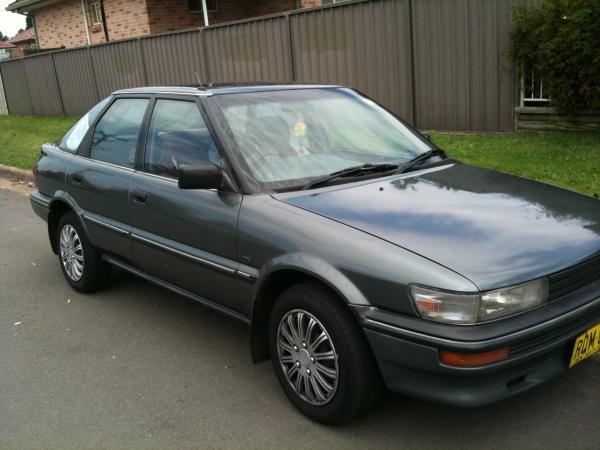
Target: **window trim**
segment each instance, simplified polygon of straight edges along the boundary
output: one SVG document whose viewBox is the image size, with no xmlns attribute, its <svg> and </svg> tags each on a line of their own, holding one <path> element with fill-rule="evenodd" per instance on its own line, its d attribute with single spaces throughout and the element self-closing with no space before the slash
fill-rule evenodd
<svg viewBox="0 0 600 450">
<path fill-rule="evenodd" d="M 91 21 L 92 25 L 101 25 L 102 23 L 102 19 L 100 1 L 98 0 L 93 0 L 89 2 L 90 14 Z M 97 20 L 94 17 L 94 11 L 96 12 Z"/>
<path fill-rule="evenodd" d="M 230 193 L 244 194 L 235 168 L 232 164 L 228 151 L 223 145 L 213 124 L 211 116 L 207 109 L 206 103 L 207 97 L 176 93 L 124 93 L 122 94 L 111 94 L 111 99 L 90 125 L 88 132 L 82 141 L 78 150 L 73 155 L 99 163 L 105 162 L 90 158 L 90 153 L 93 136 L 98 123 L 116 100 L 123 99 L 145 99 L 149 100 L 140 132 L 134 164 L 133 171 L 144 175 L 161 177 L 143 171 L 143 160 L 152 112 L 157 99 L 166 99 L 196 102 L 211 136 L 223 160 L 223 174 L 226 179 L 226 185 L 230 188 L 223 191 Z M 116 166 L 129 170 L 133 169 L 123 166 Z M 177 183 L 174 179 L 168 178 L 168 180 Z"/>
<path fill-rule="evenodd" d="M 223 160 L 222 174 L 226 179 L 226 185 L 230 185 L 233 193 L 244 194 L 241 188 L 240 179 L 237 174 L 235 166 L 231 162 L 229 153 L 221 141 L 216 129 L 213 124 L 211 116 L 206 107 L 207 96 L 199 96 L 195 99 L 199 107 L 202 115 L 208 128 L 210 134 Z"/>
<path fill-rule="evenodd" d="M 104 108 L 90 127 L 84 141 L 81 146 L 81 150 L 76 153 L 79 156 L 85 157 L 91 161 L 105 163 L 126 169 L 137 171 L 137 167 L 142 140 L 145 140 L 145 133 L 147 129 L 147 124 L 149 107 L 153 102 L 153 95 L 143 94 L 125 94 L 123 95 L 114 95 L 110 102 Z M 91 157 L 91 148 L 95 132 L 98 124 L 116 101 L 125 99 L 144 99 L 148 100 L 141 125 L 136 146 L 133 167 L 121 166 L 95 159 Z"/>
<path fill-rule="evenodd" d="M 138 172 L 159 177 L 177 182 L 177 178 L 169 177 L 162 175 L 149 172 L 145 170 L 145 160 L 148 147 L 148 142 L 150 135 L 150 126 L 152 121 L 152 117 L 157 104 L 159 100 L 176 101 L 194 103 L 207 129 L 212 140 L 220 154 L 221 158 L 223 158 L 223 153 L 217 144 L 215 137 L 211 131 L 206 117 L 202 113 L 202 109 L 196 98 L 192 98 L 188 96 L 175 98 L 169 95 L 155 95 L 150 109 L 148 112 L 148 121 L 144 138 L 143 148 L 141 149 L 139 163 L 135 168 Z"/>
<path fill-rule="evenodd" d="M 222 168 L 222 172 L 225 179 L 225 186 L 229 187 L 223 191 L 230 193 L 243 194 L 239 180 L 234 167 L 231 162 L 227 149 L 225 149 L 213 125 L 211 117 L 206 108 L 205 101 L 205 96 L 192 96 L 188 94 L 170 93 L 157 93 L 150 96 L 151 101 L 146 112 L 146 119 L 144 124 L 143 147 L 138 148 L 135 170 L 140 173 L 153 176 L 160 176 L 143 171 L 143 163 L 145 155 L 147 138 L 152 114 L 156 101 L 160 99 L 171 100 L 192 101 L 196 103 L 198 107 L 212 139 L 219 152 L 223 162 Z M 170 177 L 169 180 L 177 182 Z M 126 95 L 131 98 L 134 95 Z M 138 94 L 137 97 L 144 97 Z"/>
<path fill-rule="evenodd" d="M 112 99 L 113 95 L 111 94 L 99 102 L 94 105 L 78 119 L 72 127 L 61 137 L 59 141 L 55 143 L 56 148 L 67 153 L 74 155 L 80 155 L 81 150 L 83 149 L 86 144 L 88 135 L 90 131 L 94 126 L 96 119 L 92 120 L 89 124 L 85 134 L 83 136 L 77 147 L 73 150 L 68 149 L 64 144 L 67 136 L 79 122 L 82 119 L 87 115 L 97 106 L 103 101 L 108 100 L 104 106 L 98 112 L 96 118 L 104 114 L 104 112 L 108 106 L 112 103 Z"/>
</svg>

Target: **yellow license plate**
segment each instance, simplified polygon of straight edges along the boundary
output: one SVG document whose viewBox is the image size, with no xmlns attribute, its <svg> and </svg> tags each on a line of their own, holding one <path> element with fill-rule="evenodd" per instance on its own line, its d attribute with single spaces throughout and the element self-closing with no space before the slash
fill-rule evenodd
<svg viewBox="0 0 600 450">
<path fill-rule="evenodd" d="M 600 350 L 600 323 L 579 336 L 576 341 L 574 347 L 569 367 L 571 367 Z"/>
</svg>

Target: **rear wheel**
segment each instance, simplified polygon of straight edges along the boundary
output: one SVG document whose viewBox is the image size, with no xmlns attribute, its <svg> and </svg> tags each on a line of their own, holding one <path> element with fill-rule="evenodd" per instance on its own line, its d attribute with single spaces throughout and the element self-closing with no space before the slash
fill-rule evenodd
<svg viewBox="0 0 600 450">
<path fill-rule="evenodd" d="M 72 212 L 65 212 L 61 218 L 57 230 L 58 256 L 62 271 L 68 283 L 76 290 L 83 292 L 92 292 L 104 286 L 109 280 L 111 266 L 101 259 L 99 252 L 91 245 L 80 222 Z"/>
<path fill-rule="evenodd" d="M 343 423 L 364 412 L 378 399 L 382 384 L 376 364 L 363 334 L 348 308 L 332 293 L 318 283 L 308 282 L 293 286 L 285 291 L 278 299 L 271 314 L 269 325 L 269 340 L 271 357 L 278 379 L 287 396 L 300 411 L 313 420 L 325 423 Z"/>
</svg>

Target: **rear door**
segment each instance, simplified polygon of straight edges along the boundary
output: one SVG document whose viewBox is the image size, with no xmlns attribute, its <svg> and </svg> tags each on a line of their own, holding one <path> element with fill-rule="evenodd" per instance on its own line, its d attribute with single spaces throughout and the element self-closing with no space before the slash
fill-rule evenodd
<svg viewBox="0 0 600 450">
<path fill-rule="evenodd" d="M 231 310 L 239 310 L 235 273 L 237 269 L 236 236 L 238 214 L 242 199 L 241 194 L 211 190 L 182 190 L 178 188 L 177 180 L 179 169 L 183 164 L 222 164 L 220 155 L 207 126 L 198 103 L 194 100 L 171 98 L 157 98 L 150 118 L 144 153 L 139 164 L 139 171 L 132 176 L 130 204 L 132 231 L 132 244 L 137 265 L 144 271 L 213 302 L 220 304 Z"/>
<path fill-rule="evenodd" d="M 68 165 L 66 179 L 67 191 L 81 209 L 88 234 L 94 244 L 104 250 L 127 259 L 133 260 L 130 240 L 129 189 L 134 170 L 135 156 L 142 137 L 144 118 L 150 101 L 150 97 L 139 96 L 130 98 L 120 97 L 115 98 L 95 124 L 88 137 L 81 155 L 72 157 Z"/>
</svg>

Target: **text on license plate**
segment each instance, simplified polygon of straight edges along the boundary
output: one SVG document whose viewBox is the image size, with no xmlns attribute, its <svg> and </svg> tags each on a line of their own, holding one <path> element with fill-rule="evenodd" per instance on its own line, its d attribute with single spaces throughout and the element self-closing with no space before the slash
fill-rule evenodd
<svg viewBox="0 0 600 450">
<path fill-rule="evenodd" d="M 594 353 L 600 351 L 600 324 L 599 324 L 589 329 L 578 337 L 575 343 L 569 367 L 573 366 L 584 359 L 590 356 Z"/>
</svg>

